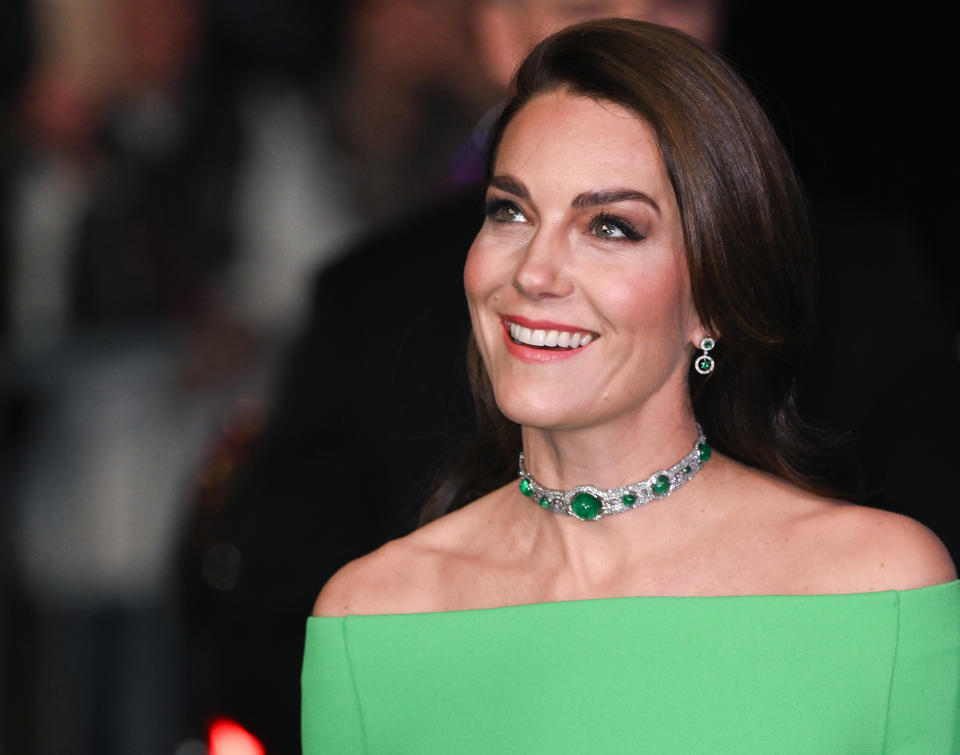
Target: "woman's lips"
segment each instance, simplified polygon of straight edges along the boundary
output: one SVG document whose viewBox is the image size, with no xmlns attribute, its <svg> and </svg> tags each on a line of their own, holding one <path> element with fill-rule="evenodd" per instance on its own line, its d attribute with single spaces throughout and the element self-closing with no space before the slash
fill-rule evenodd
<svg viewBox="0 0 960 755">
<path fill-rule="evenodd" d="M 573 326 L 550 321 L 534 320 L 516 316 L 505 316 L 501 318 L 503 324 L 505 337 L 509 351 L 516 356 L 535 361 L 544 361 L 571 356 L 599 337 L 596 333 Z"/>
</svg>

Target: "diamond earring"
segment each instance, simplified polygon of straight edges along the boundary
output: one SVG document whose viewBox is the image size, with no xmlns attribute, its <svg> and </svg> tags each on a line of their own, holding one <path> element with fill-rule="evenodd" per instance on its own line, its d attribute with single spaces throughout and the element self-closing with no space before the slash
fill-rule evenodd
<svg viewBox="0 0 960 755">
<path fill-rule="evenodd" d="M 705 337 L 701 342 L 699 347 L 703 353 L 695 358 L 694 367 L 699 374 L 704 375 L 711 373 L 714 369 L 715 365 L 714 359 L 708 353 L 715 345 L 715 340 L 710 337 Z"/>
</svg>

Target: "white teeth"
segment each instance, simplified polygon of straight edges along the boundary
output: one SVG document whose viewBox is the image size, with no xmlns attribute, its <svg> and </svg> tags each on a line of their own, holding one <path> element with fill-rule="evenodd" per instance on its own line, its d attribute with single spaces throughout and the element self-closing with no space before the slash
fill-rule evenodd
<svg viewBox="0 0 960 755">
<path fill-rule="evenodd" d="M 508 330 L 511 338 L 515 341 L 528 345 L 538 347 L 565 348 L 574 349 L 588 344 L 596 337 L 592 334 L 585 332 L 576 332 L 527 328 L 516 323 L 508 322 Z"/>
</svg>

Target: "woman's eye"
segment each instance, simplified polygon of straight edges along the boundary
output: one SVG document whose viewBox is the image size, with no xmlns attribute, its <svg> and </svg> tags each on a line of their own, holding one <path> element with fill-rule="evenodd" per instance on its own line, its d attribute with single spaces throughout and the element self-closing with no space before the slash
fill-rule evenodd
<svg viewBox="0 0 960 755">
<path fill-rule="evenodd" d="M 599 238 L 606 239 L 624 239 L 632 241 L 638 241 L 645 238 L 639 233 L 628 223 L 621 219 L 604 215 L 600 215 L 593 219 L 589 231 Z"/>
<path fill-rule="evenodd" d="M 512 202 L 504 200 L 496 200 L 487 202 L 485 212 L 488 217 L 495 222 L 500 223 L 519 223 L 526 222 L 527 218 L 516 204 Z"/>
<path fill-rule="evenodd" d="M 615 224 L 605 221 L 595 225 L 595 233 L 599 236 L 607 238 L 612 238 L 625 237 L 625 234 L 621 228 Z"/>
</svg>

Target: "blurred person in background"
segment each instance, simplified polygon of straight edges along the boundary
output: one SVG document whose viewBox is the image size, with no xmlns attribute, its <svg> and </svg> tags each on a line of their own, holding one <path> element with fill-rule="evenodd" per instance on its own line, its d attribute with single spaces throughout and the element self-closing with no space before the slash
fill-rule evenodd
<svg viewBox="0 0 960 755">
<path fill-rule="evenodd" d="M 169 593 L 171 554 L 183 513 L 181 502 L 216 402 L 215 381 L 188 386 L 188 342 L 211 307 L 212 277 L 231 253 L 228 195 L 236 146 L 229 110 L 197 74 L 205 21 L 202 5 L 194 0 L 117 2 L 40 2 L 29 4 L 30 67 L 18 92 L 18 110 L 9 116 L 11 159 L 5 216 L 8 317 L 3 343 L 7 388 L 17 398 L 22 428 L 10 477 L 12 577 L 7 595 L 18 611 L 5 645 L 19 694 L 12 698 L 6 742 L 12 751 L 28 753 L 142 751 L 172 745 L 175 729 L 173 623 Z"/>
<path fill-rule="evenodd" d="M 242 5 L 194 0 L 36 0 L 24 6 L 18 41 L 28 48 L 27 65 L 12 85 L 3 125 L 4 230 L 3 439 L 14 451 L 3 463 L 4 536 L 10 547 L 2 600 L 16 608 L 2 636 L 16 695 L 8 695 L 4 742 L 11 751 L 27 753 L 172 752 L 180 726 L 176 614 L 170 595 L 174 548 L 193 487 L 196 462 L 218 420 L 234 424 L 233 397 L 258 396 L 268 379 L 270 364 L 307 301 L 302 271 L 322 263 L 323 253 L 344 244 L 350 213 L 346 196 L 328 190 L 343 183 L 319 112 L 323 79 L 339 49 L 339 5 L 295 2 Z"/>
<path fill-rule="evenodd" d="M 474 0 L 366 0 L 353 4 L 343 23 L 343 53 L 339 81 L 330 110 L 337 143 L 350 167 L 350 178 L 365 228 L 394 220 L 434 199 L 445 173 L 447 157 L 483 110 L 499 95 L 476 54 L 471 10 Z"/>
</svg>

